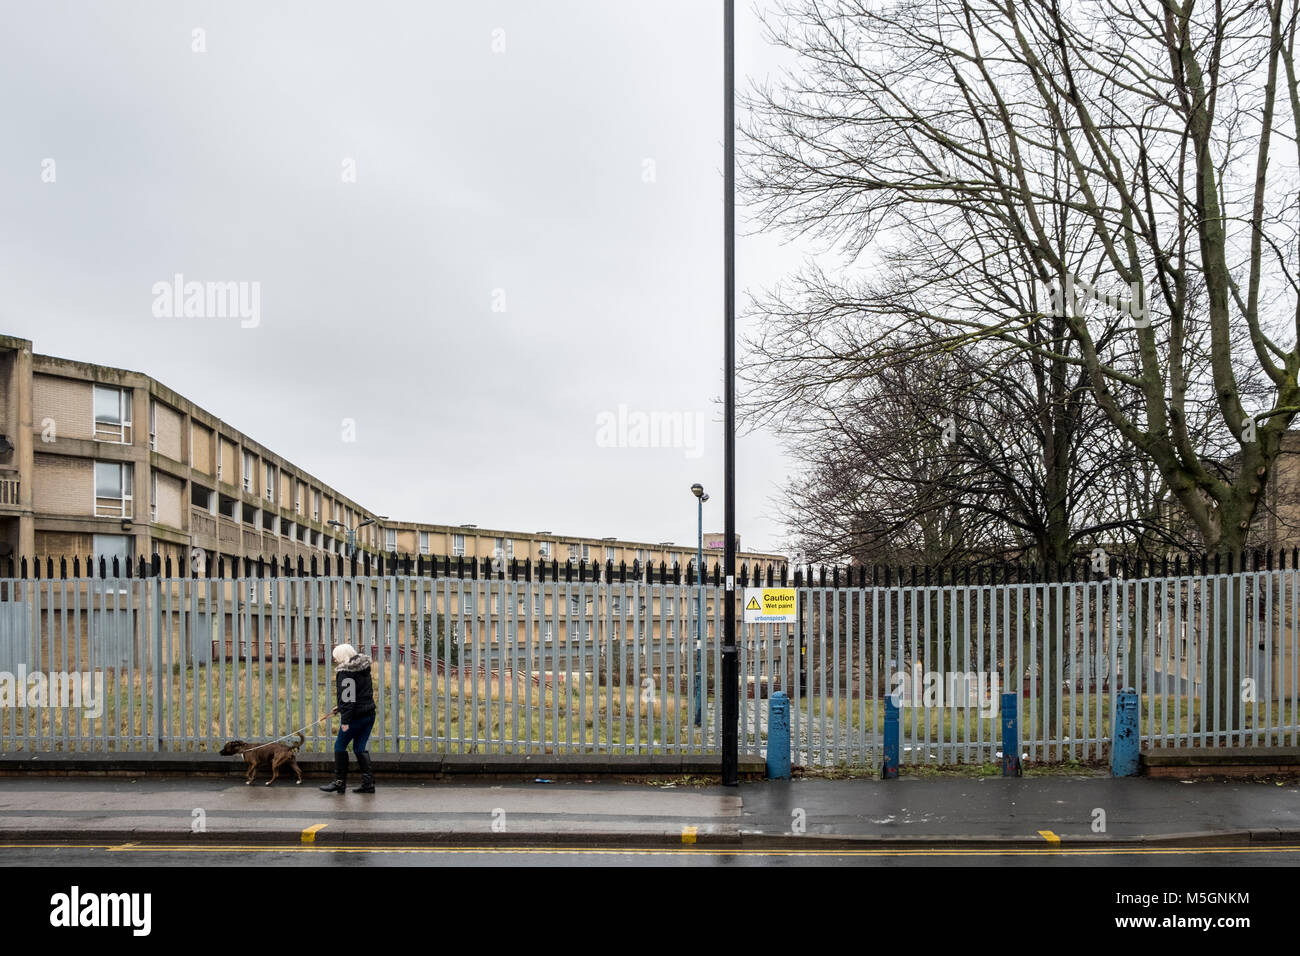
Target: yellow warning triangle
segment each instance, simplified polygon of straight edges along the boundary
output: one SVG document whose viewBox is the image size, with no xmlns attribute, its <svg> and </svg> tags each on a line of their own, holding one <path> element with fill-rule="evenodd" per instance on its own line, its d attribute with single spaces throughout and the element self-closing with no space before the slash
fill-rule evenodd
<svg viewBox="0 0 1300 956">
<path fill-rule="evenodd" d="M 746 610 L 762 610 L 756 597 L 751 597 L 750 601 L 746 606 Z"/>
</svg>

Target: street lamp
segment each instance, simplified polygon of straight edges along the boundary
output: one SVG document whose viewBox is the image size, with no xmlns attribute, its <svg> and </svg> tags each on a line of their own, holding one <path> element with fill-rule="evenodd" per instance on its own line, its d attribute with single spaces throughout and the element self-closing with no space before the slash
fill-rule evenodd
<svg viewBox="0 0 1300 956">
<path fill-rule="evenodd" d="M 724 488 L 724 594 L 723 641 L 721 650 L 722 782 L 725 786 L 738 786 L 739 669 L 735 630 L 735 497 L 735 274 L 734 19 L 734 0 L 724 0 L 724 57 L 723 72 L 724 118 Z"/>
<path fill-rule="evenodd" d="M 350 559 L 354 556 L 356 548 L 356 532 L 367 525 L 375 524 L 376 518 L 367 518 L 351 529 L 348 529 L 345 523 L 335 520 L 331 520 L 326 523 L 330 526 L 334 526 L 343 529 L 346 534 L 346 542 L 347 552 L 346 556 Z"/>
<path fill-rule="evenodd" d="M 695 644 L 694 717 L 694 725 L 699 728 L 702 724 L 702 683 L 701 678 L 703 614 L 703 573 L 702 540 L 702 504 L 710 498 L 700 483 L 696 483 L 691 486 L 691 490 L 698 500 L 697 576 L 697 605 L 696 609 L 697 629 L 697 636 Z"/>
</svg>

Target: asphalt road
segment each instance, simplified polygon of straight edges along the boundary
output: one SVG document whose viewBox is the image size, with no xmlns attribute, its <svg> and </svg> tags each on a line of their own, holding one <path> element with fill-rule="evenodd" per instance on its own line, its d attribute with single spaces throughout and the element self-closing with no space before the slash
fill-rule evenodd
<svg viewBox="0 0 1300 956">
<path fill-rule="evenodd" d="M 869 866 L 884 867 L 1126 867 L 1130 868 L 1191 867 L 1300 867 L 1300 846 L 1243 847 L 1150 847 L 1079 849 L 955 849 L 942 847 L 866 848 L 859 850 L 719 850 L 708 848 L 655 848 L 451 847 L 426 845 L 321 847 L 294 845 L 159 845 L 139 843 L 89 845 L 71 842 L 34 844 L 0 843 L 0 866 L 13 867 L 201 867 L 297 866 L 350 868 L 371 866 L 400 867 L 425 866 L 483 867 L 523 866 L 632 867 L 751 866 L 813 867 Z"/>
</svg>

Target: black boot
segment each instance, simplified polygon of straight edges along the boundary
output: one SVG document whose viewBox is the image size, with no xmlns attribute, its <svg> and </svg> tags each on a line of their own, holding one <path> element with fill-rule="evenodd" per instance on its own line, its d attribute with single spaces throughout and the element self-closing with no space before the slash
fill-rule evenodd
<svg viewBox="0 0 1300 956">
<path fill-rule="evenodd" d="M 368 751 L 361 751 L 356 753 L 362 776 L 362 781 L 361 786 L 353 790 L 354 793 L 366 793 L 371 794 L 375 793 L 374 780 L 372 773 L 370 755 Z"/>
<path fill-rule="evenodd" d="M 348 762 L 348 756 L 346 751 L 336 751 L 334 755 L 335 759 L 335 779 L 328 785 L 318 788 L 322 791 L 329 793 L 341 793 L 346 792 L 346 785 Z"/>
</svg>

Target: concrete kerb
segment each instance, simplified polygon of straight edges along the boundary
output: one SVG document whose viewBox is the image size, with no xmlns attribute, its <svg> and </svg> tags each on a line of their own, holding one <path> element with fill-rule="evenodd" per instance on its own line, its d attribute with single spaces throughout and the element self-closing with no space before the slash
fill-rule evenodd
<svg viewBox="0 0 1300 956">
<path fill-rule="evenodd" d="M 586 755 L 493 755 L 371 754 L 375 777 L 416 779 L 461 776 L 574 778 L 721 776 L 720 759 L 665 755 L 599 757 Z M 104 753 L 18 752 L 0 754 L 0 776 L 33 774 L 71 776 L 138 776 L 150 774 L 173 776 L 237 776 L 247 772 L 243 758 L 203 753 L 130 752 Z M 301 754 L 296 760 L 305 776 L 328 778 L 335 768 L 331 754 Z M 740 775 L 747 780 L 762 777 L 766 769 L 762 758 L 743 758 L 739 763 Z"/>
</svg>

